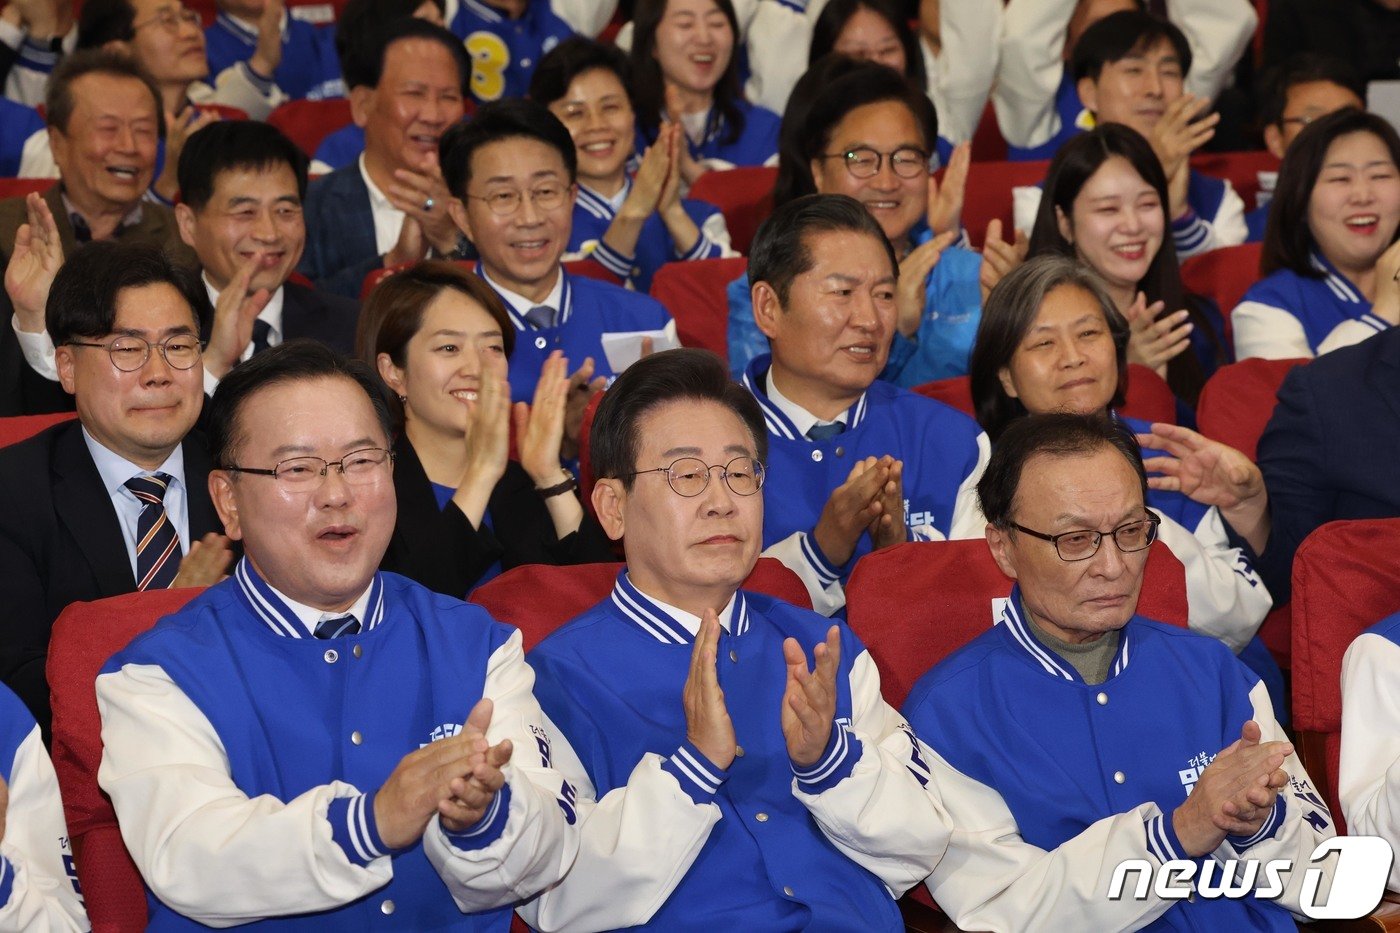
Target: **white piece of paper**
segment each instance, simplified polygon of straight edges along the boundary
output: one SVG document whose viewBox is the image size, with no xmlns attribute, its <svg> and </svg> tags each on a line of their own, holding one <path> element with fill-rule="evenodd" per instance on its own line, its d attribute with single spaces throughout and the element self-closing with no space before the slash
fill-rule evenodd
<svg viewBox="0 0 1400 933">
<path fill-rule="evenodd" d="M 651 338 L 653 352 L 678 348 L 680 345 L 673 328 L 656 330 L 604 333 L 601 337 L 601 342 L 609 366 L 615 374 L 619 374 L 641 357 L 643 338 Z"/>
</svg>

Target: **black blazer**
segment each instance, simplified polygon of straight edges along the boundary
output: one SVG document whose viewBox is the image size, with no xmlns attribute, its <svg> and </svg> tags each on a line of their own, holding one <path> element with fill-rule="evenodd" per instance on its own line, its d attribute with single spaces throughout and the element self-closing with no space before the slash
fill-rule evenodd
<svg viewBox="0 0 1400 933">
<path fill-rule="evenodd" d="M 93 600 L 135 591 L 136 584 L 116 512 L 84 441 L 79 422 L 71 420 L 18 444 L 0 450 L 0 573 L 6 605 L 0 616 L 0 678 L 24 700 L 47 733 L 50 711 L 44 664 L 53 621 L 68 603 Z M 209 456 L 202 439 L 192 435 L 183 442 L 190 540 L 223 530 L 208 493 Z"/>
<path fill-rule="evenodd" d="M 615 559 L 609 540 L 595 520 L 586 514 L 579 530 L 559 541 L 544 501 L 535 491 L 533 482 L 518 462 L 511 460 L 487 503 L 494 528 L 474 528 L 454 502 L 439 510 L 431 484 L 408 438 L 401 436 L 395 444 L 394 480 L 398 507 L 397 525 L 380 568 L 406 576 L 437 592 L 463 599 L 490 566 L 500 559 L 506 569 L 529 563 L 560 565 L 611 561 Z"/>
<path fill-rule="evenodd" d="M 377 247 L 373 214 L 368 190 L 356 161 L 310 183 L 304 206 L 307 240 L 299 268 L 319 289 L 353 299 L 359 298 L 364 278 L 384 263 Z"/>
<path fill-rule="evenodd" d="M 312 338 L 343 354 L 350 355 L 354 352 L 355 335 L 360 307 L 358 300 L 320 291 L 288 280 L 284 285 L 284 296 L 282 330 L 284 339 Z"/>
<path fill-rule="evenodd" d="M 1256 565 L 1278 606 L 1290 598 L 1293 556 L 1304 538 L 1321 525 L 1332 520 L 1400 517 L 1400 483 L 1396 480 L 1400 454 L 1400 328 L 1391 328 L 1356 345 L 1336 350 L 1290 372 L 1279 391 L 1277 407 L 1258 445 L 1258 460 L 1270 498 L 1272 533 Z"/>
</svg>

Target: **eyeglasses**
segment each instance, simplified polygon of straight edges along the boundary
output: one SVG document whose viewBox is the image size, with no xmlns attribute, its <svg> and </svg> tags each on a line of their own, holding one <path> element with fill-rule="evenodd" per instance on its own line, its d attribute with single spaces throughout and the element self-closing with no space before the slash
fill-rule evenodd
<svg viewBox="0 0 1400 933">
<path fill-rule="evenodd" d="M 929 173 L 929 154 L 915 147 L 901 147 L 889 153 L 882 153 L 870 147 L 858 147 L 839 153 L 822 154 L 821 158 L 826 159 L 838 158 L 843 159 L 848 172 L 853 177 L 862 179 L 874 177 L 880 172 L 885 157 L 889 158 L 893 170 L 898 177 L 913 178 Z"/>
<path fill-rule="evenodd" d="M 1011 521 L 1010 526 L 1026 534 L 1052 543 L 1060 559 L 1069 562 L 1089 559 L 1096 554 L 1104 537 L 1110 535 L 1121 552 L 1130 553 L 1147 549 L 1156 539 L 1160 519 L 1154 515 L 1144 519 L 1132 521 L 1119 526 L 1109 532 L 1087 531 L 1073 531 L 1052 535 L 1036 531 Z"/>
<path fill-rule="evenodd" d="M 673 491 L 682 497 L 691 498 L 701 495 L 708 487 L 712 470 L 719 468 L 723 480 L 730 491 L 739 496 L 752 496 L 763 487 L 766 471 L 764 465 L 753 457 L 739 456 L 723 465 L 706 465 L 701 459 L 690 457 L 677 459 L 670 466 L 638 471 L 625 475 L 636 476 L 648 473 L 664 473 Z"/>
<path fill-rule="evenodd" d="M 164 8 L 146 20 L 132 26 L 133 31 L 138 30 L 152 24 L 156 24 L 167 31 L 173 33 L 178 32 L 181 26 L 188 25 L 199 29 L 202 25 L 202 20 L 198 12 L 184 7 L 177 8 Z"/>
<path fill-rule="evenodd" d="M 118 337 L 108 343 L 85 342 L 73 340 L 68 341 L 69 346 L 107 349 L 114 367 L 123 372 L 133 372 L 141 369 L 149 359 L 152 348 L 156 348 L 169 367 L 179 370 L 189 370 L 200 360 L 204 344 L 193 335 L 175 334 L 155 344 L 143 338 L 129 335 Z"/>
<path fill-rule="evenodd" d="M 533 204 L 540 210 L 552 210 L 561 207 L 573 185 L 546 184 L 531 189 L 526 193 L 514 189 L 499 191 L 487 196 L 465 195 L 470 199 L 484 201 L 493 214 L 503 216 L 512 215 L 519 210 L 527 194 Z"/>
<path fill-rule="evenodd" d="M 347 484 L 360 486 L 373 484 L 383 477 L 382 467 L 393 462 L 394 454 L 386 448 L 371 447 L 352 451 L 335 462 L 312 456 L 301 456 L 280 461 L 271 469 L 225 466 L 225 471 L 273 477 L 282 488 L 292 491 L 311 491 L 320 487 L 331 468 L 335 467 Z"/>
</svg>

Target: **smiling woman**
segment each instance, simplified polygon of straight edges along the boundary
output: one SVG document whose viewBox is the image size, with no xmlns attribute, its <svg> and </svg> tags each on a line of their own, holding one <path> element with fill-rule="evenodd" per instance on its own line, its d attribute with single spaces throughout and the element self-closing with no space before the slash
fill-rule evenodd
<svg viewBox="0 0 1400 933">
<path fill-rule="evenodd" d="M 396 400 L 401 430 L 393 444 L 397 457 L 394 480 L 399 519 L 382 566 L 459 599 L 502 570 L 524 563 L 568 564 L 611 560 L 611 550 L 599 527 L 585 515 L 575 493 L 572 476 L 561 468 L 559 458 L 567 380 L 567 361 L 557 353 L 546 362 L 532 406 L 518 403 L 512 415 L 505 367 L 517 334 L 498 295 L 481 279 L 452 262 L 425 262 L 384 279 L 368 297 L 359 322 L 358 355 L 378 373 L 383 388 Z M 520 461 L 507 459 L 512 416 Z"/>
</svg>

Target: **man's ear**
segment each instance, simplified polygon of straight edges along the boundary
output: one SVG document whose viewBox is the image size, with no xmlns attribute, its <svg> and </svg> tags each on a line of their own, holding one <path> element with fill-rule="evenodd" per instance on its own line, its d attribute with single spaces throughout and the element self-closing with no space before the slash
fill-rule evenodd
<svg viewBox="0 0 1400 933">
<path fill-rule="evenodd" d="M 1097 114 L 1097 80 L 1087 76 L 1080 79 L 1077 83 L 1076 88 L 1081 104 L 1092 113 Z"/>
<path fill-rule="evenodd" d="M 752 312 L 756 324 L 762 333 L 772 341 L 780 328 L 780 318 L 785 313 L 774 289 L 766 282 L 761 281 L 752 286 L 751 293 Z"/>
<path fill-rule="evenodd" d="M 464 199 L 455 197 L 448 201 L 448 211 L 450 217 L 461 233 L 475 244 L 475 239 L 472 234 L 469 217 Z"/>
<path fill-rule="evenodd" d="M 1010 538 L 1011 532 L 997 527 L 990 523 L 986 526 L 985 535 L 992 554 L 998 566 L 1004 574 L 1014 580 L 1018 579 Z"/>
<path fill-rule="evenodd" d="M 627 494 L 620 479 L 598 479 L 594 486 L 591 498 L 597 520 L 609 538 L 615 541 L 622 539 L 625 529 L 623 512 Z"/>
<path fill-rule="evenodd" d="M 232 540 L 241 540 L 242 536 L 240 519 L 237 506 L 236 481 L 227 471 L 215 469 L 210 471 L 208 479 L 210 497 L 224 527 L 224 534 Z"/>
<path fill-rule="evenodd" d="M 75 395 L 75 364 L 74 349 L 67 344 L 56 347 L 55 352 L 55 361 L 60 383 L 65 392 L 71 395 Z"/>
<path fill-rule="evenodd" d="M 181 239 L 185 244 L 193 249 L 195 245 L 195 214 L 192 208 L 183 202 L 174 206 L 174 212 Z"/>
<path fill-rule="evenodd" d="M 350 90 L 349 98 L 351 106 L 352 118 L 356 126 L 365 127 L 372 112 L 376 88 L 364 85 L 358 85 Z"/>
<path fill-rule="evenodd" d="M 1282 159 L 1285 151 L 1282 132 L 1277 125 L 1272 123 L 1264 127 L 1263 138 L 1267 149 L 1275 158 Z"/>
</svg>

